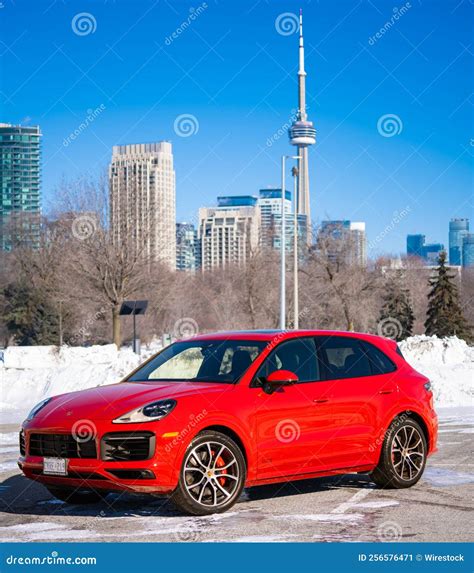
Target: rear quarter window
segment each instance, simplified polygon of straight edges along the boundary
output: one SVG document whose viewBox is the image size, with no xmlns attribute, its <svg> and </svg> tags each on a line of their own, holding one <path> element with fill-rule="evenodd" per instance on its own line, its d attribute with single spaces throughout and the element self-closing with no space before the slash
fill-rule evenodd
<svg viewBox="0 0 474 573">
<path fill-rule="evenodd" d="M 364 341 L 363 344 L 365 351 L 370 363 L 373 375 L 390 373 L 396 371 L 396 366 L 388 356 L 383 352 L 379 349 L 373 345 L 369 343 Z"/>
</svg>

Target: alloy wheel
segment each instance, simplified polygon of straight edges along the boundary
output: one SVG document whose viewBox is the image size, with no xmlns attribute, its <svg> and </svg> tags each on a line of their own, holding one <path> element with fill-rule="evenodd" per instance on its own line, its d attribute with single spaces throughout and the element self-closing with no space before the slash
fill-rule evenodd
<svg viewBox="0 0 474 573">
<path fill-rule="evenodd" d="M 399 478 L 404 481 L 410 481 L 417 477 L 424 465 L 425 455 L 424 443 L 422 437 L 417 429 L 411 426 L 404 426 L 395 433 L 392 442 L 391 452 L 393 468 Z"/>
<path fill-rule="evenodd" d="M 230 500 L 238 488 L 240 479 L 239 466 L 236 458 L 230 449 L 225 445 L 216 441 L 207 441 L 201 443 L 191 450 L 186 459 L 183 470 L 185 487 L 189 496 L 196 502 L 207 507 L 219 507 Z"/>
</svg>

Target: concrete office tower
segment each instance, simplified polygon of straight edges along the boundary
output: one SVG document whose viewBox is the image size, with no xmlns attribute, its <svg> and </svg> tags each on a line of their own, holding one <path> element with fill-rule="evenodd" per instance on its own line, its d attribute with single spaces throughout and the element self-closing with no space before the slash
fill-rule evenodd
<svg viewBox="0 0 474 573">
<path fill-rule="evenodd" d="M 300 9 L 299 29 L 300 33 L 299 38 L 299 58 L 298 81 L 298 112 L 297 119 L 289 130 L 290 144 L 297 146 L 297 154 L 300 158 L 298 161 L 298 191 L 296 201 L 296 209 L 298 214 L 306 217 L 306 222 L 307 232 L 306 241 L 309 246 L 312 242 L 311 229 L 310 190 L 309 179 L 308 156 L 308 147 L 316 143 L 316 131 L 312 123 L 308 119 L 306 109 L 306 76 L 304 54 L 303 29 L 302 12 Z"/>
<path fill-rule="evenodd" d="M 260 210 L 257 204 L 257 198 L 252 196 L 231 196 L 227 197 L 218 197 L 218 206 L 209 208 L 199 208 L 199 238 L 201 245 L 201 264 L 204 271 L 219 267 L 225 267 L 229 265 L 245 265 L 252 251 L 258 247 L 261 227 Z"/>
<path fill-rule="evenodd" d="M 450 220 L 449 225 L 449 261 L 450 265 L 462 265 L 463 241 L 464 237 L 469 233 L 469 220 L 465 218 L 455 218 Z"/>
<path fill-rule="evenodd" d="M 148 258 L 153 261 L 161 261 L 174 270 L 176 266 L 176 194 L 175 175 L 171 142 L 160 142 L 156 143 L 113 146 L 112 160 L 109 169 L 110 193 L 110 222 L 114 243 L 119 244 L 127 239 Z"/>
<path fill-rule="evenodd" d="M 23 126 L 0 123 L 0 249 L 11 250 L 16 244 L 38 249 L 40 241 L 41 207 L 41 154 L 40 139 L 42 135 L 39 126 Z"/>
</svg>

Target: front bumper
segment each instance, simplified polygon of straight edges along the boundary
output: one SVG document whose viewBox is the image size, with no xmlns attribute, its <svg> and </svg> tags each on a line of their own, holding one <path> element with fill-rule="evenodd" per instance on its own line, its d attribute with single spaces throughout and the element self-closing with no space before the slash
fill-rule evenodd
<svg viewBox="0 0 474 573">
<path fill-rule="evenodd" d="M 153 446 L 147 459 L 131 460 L 108 459 L 103 436 L 125 432 L 123 428 L 109 423 L 93 436 L 96 452 L 93 458 L 70 457 L 66 449 L 59 454 L 52 450 L 42 451 L 43 455 L 38 455 L 31 437 L 41 435 L 48 436 L 47 445 L 52 435 L 71 436 L 71 432 L 63 429 L 35 427 L 31 424 L 22 427 L 23 437 L 22 441 L 23 451 L 18 461 L 18 466 L 26 477 L 49 486 L 78 487 L 109 491 L 126 491 L 148 493 L 169 494 L 176 488 L 179 477 L 180 462 L 178 458 L 180 448 L 174 448 L 168 437 L 164 437 L 148 427 L 146 431 L 153 435 L 151 439 Z M 67 476 L 52 476 L 43 473 L 43 457 L 67 457 Z M 143 425 L 131 424 L 125 431 L 131 435 L 144 433 Z M 81 455 L 83 448 L 76 455 Z"/>
</svg>

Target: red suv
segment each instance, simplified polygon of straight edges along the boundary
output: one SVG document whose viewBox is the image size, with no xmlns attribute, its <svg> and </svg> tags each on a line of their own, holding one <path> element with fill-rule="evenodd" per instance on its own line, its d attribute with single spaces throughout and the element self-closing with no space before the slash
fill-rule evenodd
<svg viewBox="0 0 474 573">
<path fill-rule="evenodd" d="M 404 359 L 395 342 L 372 335 L 323 331 L 250 331 L 204 335 L 174 343 L 151 358 L 120 383 L 48 398 L 34 408 L 21 428 L 19 466 L 27 477 L 42 482 L 55 497 L 71 503 L 94 503 L 113 490 L 169 494 L 181 510 L 199 516 L 227 510 L 237 501 L 244 487 L 344 473 L 369 473 L 373 481 L 381 487 L 405 488 L 414 485 L 422 475 L 428 455 L 436 451 L 437 422 L 429 380 L 413 369 Z"/>
</svg>

